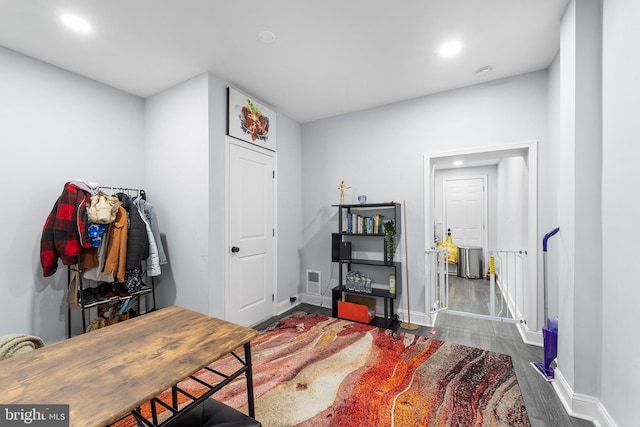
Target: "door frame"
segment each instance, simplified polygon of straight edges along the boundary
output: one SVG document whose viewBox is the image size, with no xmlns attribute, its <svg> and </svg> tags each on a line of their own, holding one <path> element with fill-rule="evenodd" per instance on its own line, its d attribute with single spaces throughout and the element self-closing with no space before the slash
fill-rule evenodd
<svg viewBox="0 0 640 427">
<path fill-rule="evenodd" d="M 443 240 L 445 235 L 445 231 L 447 228 L 447 196 L 446 185 L 447 181 L 452 181 L 476 179 L 483 179 L 483 247 L 482 245 L 483 266 L 488 266 L 488 191 L 488 179 L 487 175 L 474 175 L 472 176 L 466 176 L 458 178 L 443 178 L 443 187 L 442 191 L 443 201 L 443 223 L 442 228 Z"/>
<path fill-rule="evenodd" d="M 229 136 L 225 136 L 225 184 L 224 207 L 224 243 L 225 247 L 224 254 L 224 313 L 225 319 L 229 318 L 230 303 L 229 301 L 230 279 L 230 263 L 231 259 L 230 246 L 230 180 L 230 147 L 232 144 L 237 147 L 254 151 L 263 154 L 273 157 L 274 176 L 273 183 L 273 225 L 275 232 L 274 234 L 272 251 L 273 257 L 273 270 L 271 316 L 277 315 L 277 303 L 278 299 L 277 290 L 277 249 L 278 245 L 277 218 L 277 202 L 278 198 L 277 189 L 277 153 L 236 139 Z"/>
<path fill-rule="evenodd" d="M 424 154 L 424 167 L 423 171 L 424 183 L 423 191 L 424 199 L 425 237 L 424 244 L 425 249 L 433 248 L 434 201 L 435 169 L 437 165 L 447 161 L 451 162 L 453 158 L 465 158 L 478 161 L 490 159 L 512 157 L 517 154 L 525 157 L 528 167 L 528 207 L 527 234 L 528 270 L 528 288 L 526 292 L 527 302 L 525 306 L 523 315 L 527 322 L 534 326 L 532 331 L 527 324 L 518 324 L 518 328 L 524 342 L 542 346 L 542 333 L 534 329 L 539 325 L 538 294 L 538 235 L 537 231 L 538 213 L 538 141 L 532 141 L 501 145 L 474 148 L 455 151 L 428 153 Z M 425 282 L 425 306 L 428 313 L 433 306 L 434 302 L 429 283 Z M 430 320 L 435 323 L 435 316 Z"/>
</svg>

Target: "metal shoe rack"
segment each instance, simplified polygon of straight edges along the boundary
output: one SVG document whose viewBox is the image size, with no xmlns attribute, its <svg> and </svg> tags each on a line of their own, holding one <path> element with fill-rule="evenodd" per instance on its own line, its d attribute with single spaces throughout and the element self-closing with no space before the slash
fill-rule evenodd
<svg viewBox="0 0 640 427">
<path fill-rule="evenodd" d="M 136 292 L 130 293 L 126 296 L 120 296 L 106 297 L 90 302 L 85 301 L 84 290 L 91 287 L 84 287 L 84 282 L 82 278 L 82 272 L 78 267 L 79 263 L 68 267 L 68 277 L 69 291 L 74 273 L 78 275 L 78 303 L 81 314 L 83 333 L 87 331 L 87 311 L 95 307 L 105 304 L 117 302 L 123 302 L 129 299 L 137 297 L 139 300 L 139 304 L 144 301 L 145 309 L 144 313 L 140 311 L 139 314 L 143 314 L 155 310 L 156 306 L 155 287 L 154 279 L 152 276 L 150 285 L 145 284 L 141 290 Z M 72 309 L 71 304 L 68 304 L 67 323 L 67 337 L 71 339 Z M 152 300 L 152 305 L 150 308 L 145 296 L 150 296 Z"/>
</svg>

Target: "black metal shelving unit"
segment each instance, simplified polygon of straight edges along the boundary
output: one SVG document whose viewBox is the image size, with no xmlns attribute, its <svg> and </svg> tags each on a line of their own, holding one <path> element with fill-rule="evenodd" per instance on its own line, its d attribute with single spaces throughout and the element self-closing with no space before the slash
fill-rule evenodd
<svg viewBox="0 0 640 427">
<path fill-rule="evenodd" d="M 337 302 L 343 299 L 345 294 L 368 296 L 384 299 L 384 319 L 388 325 L 399 318 L 394 313 L 394 301 L 399 298 L 402 287 L 402 262 L 388 263 L 382 260 L 361 259 L 355 258 L 341 259 L 333 257 L 331 261 L 339 263 L 339 284 L 332 289 L 332 316 L 337 318 Z M 396 234 L 396 242 L 401 230 L 401 203 L 372 203 L 370 204 L 353 204 L 331 205 L 338 208 L 338 233 L 333 233 L 341 242 L 347 239 L 357 248 L 359 239 L 375 239 L 380 240 L 380 246 L 383 257 L 385 252 L 384 233 L 376 232 L 353 232 L 345 231 L 345 225 L 344 220 L 346 216 L 355 213 L 364 215 L 379 214 L 384 214 L 385 220 L 394 219 Z M 395 274 L 396 292 L 390 293 L 388 287 L 384 289 L 377 287 L 370 292 L 356 291 L 347 289 L 343 281 L 346 267 L 346 272 L 350 271 L 354 265 L 362 266 L 366 270 L 367 266 L 377 269 L 387 269 Z"/>
</svg>

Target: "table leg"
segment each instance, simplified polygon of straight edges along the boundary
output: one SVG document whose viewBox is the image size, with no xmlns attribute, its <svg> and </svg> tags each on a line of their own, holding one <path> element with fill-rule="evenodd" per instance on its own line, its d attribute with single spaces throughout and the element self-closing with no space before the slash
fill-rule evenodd
<svg viewBox="0 0 640 427">
<path fill-rule="evenodd" d="M 246 373 L 247 388 L 248 408 L 249 416 L 255 419 L 254 396 L 253 383 L 252 368 L 251 353 L 251 349 L 250 342 L 244 343 L 245 363 L 247 368 Z"/>
</svg>

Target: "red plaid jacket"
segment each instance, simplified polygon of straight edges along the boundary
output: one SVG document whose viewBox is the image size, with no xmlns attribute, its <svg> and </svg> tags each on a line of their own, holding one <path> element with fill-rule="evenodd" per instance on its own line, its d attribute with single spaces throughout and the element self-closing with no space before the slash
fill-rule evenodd
<svg viewBox="0 0 640 427">
<path fill-rule="evenodd" d="M 53 275 L 57 269 L 58 258 L 61 258 L 64 265 L 72 265 L 78 263 L 78 255 L 82 247 L 90 247 L 87 237 L 86 216 L 86 207 L 91 197 L 90 193 L 76 187 L 70 183 L 66 183 L 62 193 L 56 202 L 44 225 L 42 234 L 40 255 L 44 278 Z"/>
</svg>

